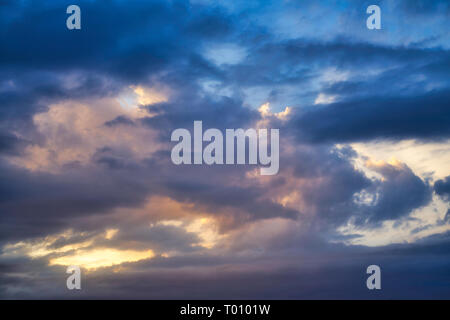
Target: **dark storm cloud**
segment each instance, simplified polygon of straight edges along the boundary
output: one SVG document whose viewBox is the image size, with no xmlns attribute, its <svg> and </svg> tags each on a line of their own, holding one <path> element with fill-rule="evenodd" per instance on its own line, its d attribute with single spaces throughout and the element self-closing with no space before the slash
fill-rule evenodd
<svg viewBox="0 0 450 320">
<path fill-rule="evenodd" d="M 170 155 L 166 153 L 154 157 L 149 165 L 149 169 L 159 174 L 154 176 L 153 182 L 156 186 L 153 190 L 162 195 L 167 195 L 180 202 L 194 204 L 200 212 L 212 212 L 219 219 L 223 217 L 230 219 L 229 224 L 222 228 L 236 227 L 244 223 L 276 217 L 295 219 L 299 213 L 298 210 L 288 209 L 266 198 L 267 191 L 266 189 L 251 183 L 240 184 L 239 181 L 244 182 L 245 175 L 257 166 L 245 167 L 237 165 L 219 166 L 177 166 L 170 163 Z M 279 179 L 274 181 L 274 187 L 277 183 L 282 186 L 283 181 Z"/>
<path fill-rule="evenodd" d="M 292 121 L 292 126 L 296 128 L 300 138 L 315 142 L 348 142 L 365 141 L 373 139 L 406 139 L 410 138 L 423 139 L 434 139 L 438 140 L 450 138 L 450 110 L 449 106 L 450 96 L 450 90 L 444 90 L 417 96 L 399 97 L 369 97 L 353 101 L 338 102 L 324 106 L 312 107 L 296 115 Z"/>
<path fill-rule="evenodd" d="M 99 169 L 94 172 L 87 170 L 81 172 L 76 169 L 68 170 L 63 174 L 54 175 L 49 173 L 32 173 L 3 164 L 0 171 L 0 228 L 3 230 L 0 237 L 1 241 L 45 236 L 77 225 L 74 219 L 102 213 L 118 206 L 135 206 L 141 203 L 150 192 L 145 179 L 130 175 L 130 173 L 112 175 Z"/>
<path fill-rule="evenodd" d="M 405 78 L 407 69 L 411 72 L 420 67 L 422 73 L 427 65 L 443 64 L 448 71 L 449 56 L 448 51 L 441 48 L 425 49 L 403 46 L 394 46 L 361 42 L 354 42 L 339 38 L 331 41 L 321 42 L 305 39 L 297 39 L 278 41 L 268 36 L 251 43 L 251 54 L 247 54 L 247 59 L 240 64 L 230 67 L 229 73 L 233 80 L 248 85 L 264 84 L 297 83 L 307 80 L 316 72 L 330 66 L 350 70 L 368 71 L 372 69 L 379 69 L 389 71 L 387 67 L 406 67 L 402 74 Z M 262 63 L 269 60 L 271 63 Z"/>
<path fill-rule="evenodd" d="M 447 176 L 445 179 L 441 179 L 435 182 L 434 187 L 434 191 L 439 195 L 445 199 L 450 200 L 450 176 Z"/>
<path fill-rule="evenodd" d="M 0 131 L 0 156 L 1 154 L 12 155 L 20 155 L 20 151 L 24 146 L 28 145 L 28 142 L 15 136 L 8 133 L 4 134 L 3 135 Z"/>
<path fill-rule="evenodd" d="M 152 72 L 164 69 L 171 63 L 192 53 L 200 38 L 225 37 L 233 27 L 225 13 L 217 9 L 190 5 L 183 1 L 155 1 L 142 3 L 137 1 L 83 1 L 76 4 L 82 8 L 83 20 L 83 27 L 76 32 L 72 32 L 65 27 L 66 13 L 66 4 L 49 2 L 36 6 L 31 2 L 19 3 L 3 6 L 0 15 L 4 16 L 11 11 L 15 13 L 14 18 L 2 20 L 0 37 L 3 43 L 9 43 L 0 53 L 0 65 L 20 70 L 24 68 L 60 70 L 86 69 L 93 68 L 97 70 L 109 71 L 116 75 L 130 79 L 142 78 Z M 203 28 L 206 23 L 209 28 Z"/>
<path fill-rule="evenodd" d="M 307 183 L 299 186 L 305 202 L 317 213 L 319 218 L 317 222 L 327 226 L 340 225 L 351 219 L 353 223 L 357 225 L 374 226 L 386 220 L 394 220 L 406 217 L 415 209 L 425 206 L 431 201 L 432 189 L 427 182 L 418 177 L 410 168 L 405 165 L 394 166 L 387 163 L 369 167 L 383 176 L 383 180 L 371 180 L 361 171 L 354 168 L 353 160 L 356 153 L 350 148 L 337 149 L 326 146 L 317 146 L 313 148 L 303 148 L 299 147 L 297 152 L 286 164 L 294 169 L 294 177 L 302 179 L 311 179 L 315 183 Z M 370 199 L 365 202 L 360 202 L 357 196 L 360 192 L 370 195 Z"/>
<path fill-rule="evenodd" d="M 338 102 L 322 105 L 306 107 L 298 109 L 292 120 L 292 125 L 298 132 L 300 139 L 312 142 L 329 142 L 333 143 L 363 141 L 374 139 L 391 139 L 395 140 L 412 138 L 441 140 L 449 137 L 450 111 L 450 86 L 447 75 L 450 70 L 450 63 L 448 51 L 439 49 L 429 50 L 419 50 L 411 48 L 394 48 L 355 44 L 329 44 L 324 52 L 330 53 L 329 57 L 320 59 L 321 53 L 313 54 L 311 59 L 326 63 L 330 60 L 336 65 L 346 68 L 347 64 L 370 73 L 371 67 L 381 68 L 381 72 L 376 76 L 362 75 L 327 85 L 316 91 L 338 96 Z M 433 90 L 425 89 L 434 86 Z M 296 54 L 301 54 L 300 48 Z"/>
<path fill-rule="evenodd" d="M 355 170 L 351 161 L 354 155 L 348 150 L 341 152 L 329 147 L 318 147 L 316 148 L 307 148 L 303 149 L 299 148 L 290 165 L 293 166 L 295 177 L 302 179 L 311 179 L 315 183 L 307 183 L 299 188 L 304 196 L 304 201 L 317 210 L 318 216 L 325 220 L 327 224 L 340 224 L 356 213 L 353 195 L 363 189 L 370 187 L 373 183 L 360 170 Z"/>
<path fill-rule="evenodd" d="M 250 25 L 249 12 L 178 1 L 78 1 L 82 11 L 82 29 L 74 32 L 65 29 L 66 3 L 0 1 L 0 42 L 4 44 L 0 51 L 0 156 L 18 155 L 29 145 L 45 145 L 45 138 L 34 127 L 31 119 L 37 112 L 45 112 L 50 104 L 70 99 L 83 100 L 114 95 L 129 85 L 164 84 L 174 91 L 169 101 L 146 106 L 153 116 L 138 120 L 120 116 L 105 122 L 104 128 L 147 127 L 157 132 L 160 141 L 169 146 L 172 129 L 191 128 L 194 120 L 202 120 L 205 128 L 248 128 L 263 118 L 257 111 L 247 107 L 245 89 L 262 86 L 270 99 L 282 101 L 286 86 L 293 88 L 293 118 L 285 122 L 270 118 L 270 125 L 281 129 L 281 139 L 294 136 L 293 156 L 281 154 L 280 175 L 263 185 L 244 177 L 255 167 L 173 166 L 168 147 L 139 162 L 126 152 L 106 145 L 96 151 L 90 164 L 69 163 L 58 173 L 29 172 L 0 161 L 0 244 L 44 237 L 70 228 L 87 234 L 56 240 L 52 248 L 100 235 L 107 226 L 121 229 L 116 238 L 107 241 L 96 238 L 95 245 L 116 247 L 182 251 L 186 257 L 161 258 L 123 266 L 132 272 L 112 275 L 107 268 L 87 276 L 87 286 L 79 297 L 148 298 L 248 298 L 375 297 L 365 289 L 365 266 L 378 262 L 386 273 L 385 291 L 376 297 L 426 297 L 431 294 L 448 297 L 448 289 L 440 285 L 449 281 L 448 235 L 421 243 L 371 249 L 326 243 L 337 228 L 352 219 L 357 226 L 371 228 L 385 221 L 407 219 L 412 211 L 430 203 L 432 188 L 406 166 L 384 165 L 372 168 L 384 177 L 384 181 L 372 180 L 354 166 L 355 151 L 350 148 L 335 149 L 333 143 L 387 139 L 398 140 L 408 138 L 439 140 L 449 138 L 450 114 L 449 52 L 445 47 L 423 48 L 424 44 L 407 46 L 332 37 L 324 41 L 301 38 L 285 40 L 271 34 L 273 22 L 270 18 L 263 28 Z M 261 249 L 266 254 L 258 258 L 247 254 L 254 248 L 233 246 L 237 254 L 226 252 L 221 256 L 204 254 L 197 245 L 200 237 L 177 227 L 156 225 L 146 228 L 154 217 L 152 211 L 138 221 L 113 217 L 114 209 L 140 208 L 151 195 L 171 198 L 202 213 L 211 214 L 221 222 L 220 231 L 237 229 L 248 223 L 278 217 L 305 221 L 308 227 L 318 225 L 322 239 L 318 242 L 313 234 L 280 236 Z M 0 264 L 0 297 L 69 297 L 65 285 L 65 267 L 49 267 L 46 259 L 7 258 L 2 256 Z M 217 65 L 205 58 L 202 51 L 210 45 L 225 42 L 235 43 L 246 49 L 246 56 L 236 64 Z M 409 10 L 433 17 L 436 11 L 449 9 L 443 1 L 402 2 Z M 282 205 L 272 200 L 288 191 L 302 192 L 307 211 Z M 349 74 L 348 79 L 321 83 L 321 77 L 329 67 Z M 319 93 L 338 95 L 338 102 L 319 106 L 310 106 Z M 218 88 L 229 88 L 227 95 L 206 92 L 201 84 L 208 80 L 219 81 Z M 446 198 L 448 194 L 449 177 L 434 184 L 434 192 Z M 363 191 L 375 197 L 367 204 L 355 203 L 355 195 Z M 255 263 L 267 267 L 267 271 L 253 271 Z M 223 273 L 209 272 L 208 266 L 220 267 Z M 290 178 L 301 181 L 290 190 Z M 312 268 L 297 268 L 310 260 Z M 276 262 L 282 265 L 276 271 L 270 268 Z M 234 263 L 242 272 L 231 271 Z M 160 218 L 173 212 L 159 212 Z M 22 139 L 17 132 L 31 139 Z M 401 292 L 406 287 L 415 289 Z"/>
<path fill-rule="evenodd" d="M 406 216 L 414 209 L 427 205 L 431 200 L 432 189 L 427 183 L 417 176 L 414 173 L 410 168 L 405 165 L 400 167 L 388 164 L 381 166 L 377 166 L 374 170 L 382 174 L 385 180 L 375 184 L 374 192 L 378 192 L 376 204 L 372 207 L 362 210 L 363 214 L 358 216 L 361 224 L 368 223 L 374 223 L 386 220 L 394 220 Z"/>
</svg>

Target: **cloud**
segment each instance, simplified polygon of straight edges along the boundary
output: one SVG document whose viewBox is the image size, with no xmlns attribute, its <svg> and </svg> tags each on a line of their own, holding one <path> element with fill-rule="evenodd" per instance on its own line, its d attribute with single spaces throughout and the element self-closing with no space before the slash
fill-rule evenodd
<svg viewBox="0 0 450 320">
<path fill-rule="evenodd" d="M 396 140 L 413 138 L 418 139 L 431 139 L 436 140 L 447 139 L 450 134 L 448 127 L 448 117 L 446 105 L 450 97 L 448 90 L 411 97 L 376 97 L 353 101 L 337 102 L 318 109 L 312 109 L 297 113 L 291 124 L 296 128 L 301 139 L 316 142 L 331 142 L 335 143 L 365 141 L 373 139 L 389 139 Z M 442 115 L 437 118 L 433 115 L 438 114 Z"/>
<path fill-rule="evenodd" d="M 449 200 L 450 194 L 450 176 L 448 176 L 444 179 L 441 179 L 435 182 L 434 187 L 434 191 L 439 195 L 445 199 Z"/>
<path fill-rule="evenodd" d="M 443 1 L 397 1 L 391 6 L 382 0 L 383 16 L 393 28 L 370 34 L 364 27 L 364 3 L 326 2 L 319 7 L 307 2 L 270 2 L 260 3 L 192 1 L 81 1 L 82 29 L 74 33 L 65 29 L 65 4 L 4 1 L 0 9 L 0 41 L 8 44 L 0 54 L 0 296 L 7 298 L 67 298 L 65 265 L 82 264 L 85 284 L 79 298 L 249 298 L 374 297 L 365 289 L 365 266 L 379 262 L 384 273 L 383 291 L 375 298 L 448 297 L 441 284 L 448 281 L 448 175 L 445 164 L 449 134 L 449 70 L 448 38 L 439 31 L 448 23 L 447 6 Z M 204 128 L 280 128 L 280 172 L 274 177 L 254 175 L 257 166 L 175 166 L 170 160 L 170 133 L 176 128 L 192 128 L 194 120 L 202 120 Z M 427 31 L 412 22 L 407 30 L 398 23 L 419 17 L 427 21 Z M 404 153 L 395 149 L 407 140 L 412 142 Z M 398 21 L 388 21 L 394 7 Z"/>
</svg>

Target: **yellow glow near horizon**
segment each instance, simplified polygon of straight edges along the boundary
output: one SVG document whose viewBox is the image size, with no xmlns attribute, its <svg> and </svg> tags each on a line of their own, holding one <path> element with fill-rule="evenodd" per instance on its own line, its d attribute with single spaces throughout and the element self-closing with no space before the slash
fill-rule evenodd
<svg viewBox="0 0 450 320">
<path fill-rule="evenodd" d="M 121 250 L 109 248 L 102 248 L 100 249 L 95 249 L 77 252 L 76 254 L 54 258 L 49 261 L 49 265 L 64 265 L 62 266 L 76 265 L 88 269 L 94 269 L 102 267 L 107 267 L 121 264 L 127 262 L 134 262 L 155 257 L 153 250 L 140 251 L 130 250 Z"/>
<path fill-rule="evenodd" d="M 92 240 L 86 240 L 86 241 L 69 244 L 59 247 L 52 247 L 52 244 L 59 238 L 50 236 L 39 242 L 26 242 L 22 241 L 12 244 L 7 244 L 2 247 L 3 251 L 2 256 L 21 256 L 23 255 L 28 256 L 33 259 L 35 258 L 39 258 L 55 253 L 63 253 L 87 247 L 92 244 Z"/>
<path fill-rule="evenodd" d="M 71 237 L 82 235 L 84 233 L 75 233 L 69 230 L 57 235 L 48 236 L 40 241 L 28 242 L 21 241 L 16 243 L 3 245 L 1 256 L 10 257 L 28 256 L 32 259 L 48 257 L 49 265 L 65 265 L 63 266 L 76 265 L 88 269 L 93 269 L 101 267 L 107 267 L 115 265 L 119 265 L 126 262 L 134 262 L 146 259 L 153 258 L 156 254 L 151 250 L 125 250 L 113 248 L 97 247 L 93 247 L 96 241 L 102 239 L 112 240 L 120 230 L 112 229 L 106 229 L 104 233 L 92 236 L 91 238 L 84 241 L 67 244 L 58 247 L 54 244 L 59 240 L 64 239 L 68 242 Z"/>
</svg>

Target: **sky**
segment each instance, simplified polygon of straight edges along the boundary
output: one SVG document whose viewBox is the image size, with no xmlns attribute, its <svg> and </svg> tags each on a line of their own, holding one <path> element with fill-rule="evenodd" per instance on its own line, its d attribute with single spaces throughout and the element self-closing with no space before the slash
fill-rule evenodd
<svg viewBox="0 0 450 320">
<path fill-rule="evenodd" d="M 0 299 L 450 299 L 450 2 L 443 0 L 329 1 L 115 0 L 62 1 L 0 0 Z M 195 120 L 203 121 L 203 128 L 279 128 L 280 172 L 271 176 L 260 176 L 257 165 L 174 165 L 171 160 L 171 132 L 178 128 L 192 129 Z M 368 265 L 380 265 L 382 290 L 367 290 L 366 283 Z M 66 8 L 73 3 L 81 8 L 81 30 L 68 30 Z M 374 4 L 381 8 L 381 30 L 368 30 L 366 7 Z M 66 289 L 67 269 L 71 265 L 81 266 L 81 290 Z"/>
</svg>

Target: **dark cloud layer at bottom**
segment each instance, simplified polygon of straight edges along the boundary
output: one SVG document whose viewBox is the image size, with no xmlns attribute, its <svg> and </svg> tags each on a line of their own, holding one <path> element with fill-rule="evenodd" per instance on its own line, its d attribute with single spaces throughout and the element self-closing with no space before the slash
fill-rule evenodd
<svg viewBox="0 0 450 320">
<path fill-rule="evenodd" d="M 170 267 L 170 262 L 160 258 L 150 262 L 143 262 L 131 265 L 130 272 L 124 273 L 113 273 L 103 268 L 82 277 L 82 291 L 70 291 L 65 288 L 65 268 L 53 267 L 52 273 L 44 273 L 30 281 L 3 275 L 0 282 L 0 296 L 11 298 L 36 298 L 34 289 L 44 293 L 37 298 L 44 299 L 60 298 L 65 299 L 90 299 L 94 298 L 129 299 L 225 299 L 412 299 L 450 298 L 450 291 L 447 284 L 450 280 L 450 263 L 446 257 L 449 253 L 450 241 L 448 234 L 435 239 L 430 238 L 417 244 L 407 245 L 393 245 L 382 248 L 373 248 L 332 246 L 327 249 L 328 258 L 306 257 L 283 257 L 286 263 L 271 270 L 260 268 L 254 265 L 262 262 L 271 263 L 266 260 L 251 262 L 247 259 L 241 262 L 239 272 L 220 263 L 220 259 L 202 257 L 198 256 L 201 266 L 191 261 L 191 266 L 183 268 Z M 373 264 L 381 266 L 382 290 L 368 290 L 366 286 L 366 267 Z M 0 267 L 5 273 L 13 270 L 3 263 Z M 15 294 L 7 293 L 7 287 L 18 289 Z M 25 272 L 30 266 L 22 265 L 18 269 Z M 19 290 L 23 286 L 28 289 Z M 40 263 L 34 262 L 35 267 Z M 423 290 L 425 284 L 427 289 Z"/>
</svg>

